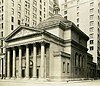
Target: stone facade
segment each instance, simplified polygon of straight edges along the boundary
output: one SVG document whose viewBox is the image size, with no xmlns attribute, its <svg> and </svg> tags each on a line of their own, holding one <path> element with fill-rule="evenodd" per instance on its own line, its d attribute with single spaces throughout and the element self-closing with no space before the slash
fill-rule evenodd
<svg viewBox="0 0 100 86">
<path fill-rule="evenodd" d="M 59 79 L 64 80 L 68 79 L 81 78 L 87 78 L 87 46 L 88 36 L 81 31 L 81 30 L 76 27 L 74 23 L 63 18 L 61 15 L 57 14 L 40 23 L 35 27 L 33 28 L 24 26 L 20 26 L 17 28 L 10 34 L 5 38 L 6 46 L 6 63 L 5 61 L 6 67 L 5 75 L 7 79 L 16 78 L 23 78 L 46 79 L 51 79 L 49 80 L 55 79 Z"/>
</svg>

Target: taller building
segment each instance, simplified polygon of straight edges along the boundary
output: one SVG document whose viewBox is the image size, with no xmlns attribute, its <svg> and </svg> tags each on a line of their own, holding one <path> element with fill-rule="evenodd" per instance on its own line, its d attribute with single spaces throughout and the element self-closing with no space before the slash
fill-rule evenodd
<svg viewBox="0 0 100 86">
<path fill-rule="evenodd" d="M 65 0 L 65 2 L 66 3 L 62 4 L 62 11 L 61 9 L 62 14 L 65 18 L 74 22 L 77 26 L 77 27 L 81 28 L 82 31 L 86 33 L 89 37 L 88 46 L 87 46 L 89 50 L 87 51 L 93 55 L 93 62 L 98 63 L 99 67 L 100 66 L 99 62 L 100 64 L 100 0 Z"/>
<path fill-rule="evenodd" d="M 36 26 L 39 22 L 44 20 L 49 17 L 53 15 L 53 2 L 54 4 L 53 0 L 0 0 L 0 53 L 4 53 L 6 51 L 3 48 L 3 46 L 6 44 L 3 42 L 3 38 L 7 36 L 10 33 L 16 28 L 20 25 L 23 24 L 23 25 L 32 27 Z"/>
</svg>

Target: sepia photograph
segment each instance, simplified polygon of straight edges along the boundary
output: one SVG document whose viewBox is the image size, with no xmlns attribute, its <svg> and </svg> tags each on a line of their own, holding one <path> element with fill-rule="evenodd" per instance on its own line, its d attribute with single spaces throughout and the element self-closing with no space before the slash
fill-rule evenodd
<svg viewBox="0 0 100 86">
<path fill-rule="evenodd" d="M 100 86 L 100 0 L 0 0 L 0 86 Z"/>
</svg>

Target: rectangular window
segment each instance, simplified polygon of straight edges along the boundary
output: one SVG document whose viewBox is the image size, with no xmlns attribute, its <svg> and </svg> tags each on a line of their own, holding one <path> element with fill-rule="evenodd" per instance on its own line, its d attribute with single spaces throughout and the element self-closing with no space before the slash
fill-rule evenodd
<svg viewBox="0 0 100 86">
<path fill-rule="evenodd" d="M 90 21 L 90 26 L 93 26 L 94 25 L 94 21 Z"/>
<path fill-rule="evenodd" d="M 40 9 L 42 9 L 42 5 L 40 5 Z"/>
<path fill-rule="evenodd" d="M 14 28 L 13 24 L 12 26 L 11 24 L 11 30 L 15 29 Z"/>
<path fill-rule="evenodd" d="M 63 73 L 65 73 L 65 62 L 63 62 Z"/>
<path fill-rule="evenodd" d="M 14 9 L 12 7 L 11 12 L 11 14 L 14 14 Z"/>
<path fill-rule="evenodd" d="M 90 30 L 90 32 L 93 32 L 94 28 L 95 27 L 91 27 Z"/>
<path fill-rule="evenodd" d="M 69 63 L 67 63 L 67 73 L 69 73 Z"/>
<path fill-rule="evenodd" d="M 93 20 L 94 16 L 95 15 L 90 15 L 90 20 Z"/>
<path fill-rule="evenodd" d="M 44 7 L 46 5 L 45 1 L 44 3 Z"/>
<path fill-rule="evenodd" d="M 79 11 L 77 14 L 77 17 L 79 17 Z"/>
<path fill-rule="evenodd" d="M 21 18 L 21 14 L 22 13 L 18 12 L 18 18 Z"/>
<path fill-rule="evenodd" d="M 90 13 L 92 14 L 94 10 L 93 7 L 91 10 L 90 8 Z"/>
<path fill-rule="evenodd" d="M 67 14 L 67 11 L 64 11 L 64 14 Z"/>
<path fill-rule="evenodd" d="M 79 24 L 77 24 L 77 27 L 79 27 Z"/>
<path fill-rule="evenodd" d="M 79 11 L 79 7 L 77 7 L 77 11 Z"/>
<path fill-rule="evenodd" d="M 90 7 L 93 7 L 94 3 L 95 2 L 91 2 L 90 5 Z"/>
<path fill-rule="evenodd" d="M 67 16 L 63 17 L 67 20 Z"/>
<path fill-rule="evenodd" d="M 42 15 L 42 12 L 40 10 L 40 15 Z"/>
<path fill-rule="evenodd" d="M 1 32 L 1 37 L 3 37 L 3 32 Z"/>
<path fill-rule="evenodd" d="M 2 0 L 2 4 L 4 1 L 5 0 Z"/>
<path fill-rule="evenodd" d="M 2 24 L 2 30 L 3 28 L 3 22 Z"/>
<path fill-rule="evenodd" d="M 90 35 L 90 39 L 94 38 L 93 37 L 93 33 L 91 34 Z"/>
<path fill-rule="evenodd" d="M 79 23 L 79 18 L 77 18 L 77 23 Z"/>
<path fill-rule="evenodd" d="M 11 21 L 14 22 L 14 17 L 11 17 Z"/>
<path fill-rule="evenodd" d="M 20 25 L 20 20 L 18 20 L 18 25 Z"/>
<path fill-rule="evenodd" d="M 3 19 L 3 13 L 2 15 L 2 21 Z"/>
<path fill-rule="evenodd" d="M 44 17 L 45 19 L 45 15 L 44 13 Z"/>
<path fill-rule="evenodd" d="M 41 23 L 42 19 L 40 16 L 40 21 Z"/>
<path fill-rule="evenodd" d="M 1 40 L 1 45 L 3 48 L 3 40 Z"/>
<path fill-rule="evenodd" d="M 93 46 L 90 46 L 90 51 L 95 49 L 94 48 Z"/>
<path fill-rule="evenodd" d="M 42 3 L 42 0 L 40 0 L 40 3 Z"/>
<path fill-rule="evenodd" d="M 1 48 L 1 53 L 3 53 L 3 48 Z"/>
<path fill-rule="evenodd" d="M 21 6 L 22 5 L 18 4 L 18 10 L 21 10 Z"/>
<path fill-rule="evenodd" d="M 44 7 L 44 11 L 45 13 L 45 9 Z"/>
<path fill-rule="evenodd" d="M 90 44 L 93 44 L 94 42 L 94 40 L 90 40 Z"/>
<path fill-rule="evenodd" d="M 2 7 L 2 13 L 3 11 L 3 5 Z"/>
</svg>

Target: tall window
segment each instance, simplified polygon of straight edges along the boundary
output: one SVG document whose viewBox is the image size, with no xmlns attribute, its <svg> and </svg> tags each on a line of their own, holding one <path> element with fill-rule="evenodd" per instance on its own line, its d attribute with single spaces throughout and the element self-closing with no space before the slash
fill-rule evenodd
<svg viewBox="0 0 100 86">
<path fill-rule="evenodd" d="M 93 32 L 94 28 L 95 27 L 92 27 L 88 30 L 91 32 Z"/>
<path fill-rule="evenodd" d="M 18 20 L 18 25 L 20 25 L 20 20 Z"/>
<path fill-rule="evenodd" d="M 94 10 L 93 7 L 91 10 L 90 8 L 90 13 L 92 14 Z"/>
<path fill-rule="evenodd" d="M 91 2 L 90 5 L 90 7 L 93 7 L 94 3 L 95 2 Z"/>
<path fill-rule="evenodd" d="M 93 26 L 94 25 L 94 21 L 90 21 L 90 26 Z"/>
<path fill-rule="evenodd" d="M 67 14 L 67 10 L 63 12 L 65 13 L 63 14 Z"/>
<path fill-rule="evenodd" d="M 78 65 L 80 68 L 81 59 L 81 55 L 79 55 L 78 60 Z"/>
<path fill-rule="evenodd" d="M 93 44 L 95 42 L 92 40 L 90 40 L 90 44 Z"/>
<path fill-rule="evenodd" d="M 2 30 L 3 28 L 3 22 L 2 24 Z"/>
<path fill-rule="evenodd" d="M 69 63 L 67 63 L 67 73 L 69 73 Z"/>
<path fill-rule="evenodd" d="M 77 63 L 78 53 L 75 53 L 75 57 L 74 62 L 75 66 L 77 66 Z"/>
<path fill-rule="evenodd" d="M 77 23 L 79 23 L 79 18 L 77 18 Z"/>
<path fill-rule="evenodd" d="M 63 73 L 65 73 L 65 62 L 63 62 Z"/>
<path fill-rule="evenodd" d="M 11 14 L 14 14 L 14 9 L 12 7 L 11 12 Z"/>
<path fill-rule="evenodd" d="M 15 29 L 14 28 L 13 24 L 12 26 L 11 24 L 11 30 Z"/>
<path fill-rule="evenodd" d="M 93 37 L 93 33 L 91 34 L 90 35 L 90 39 L 94 38 Z"/>
<path fill-rule="evenodd" d="M 83 55 L 82 60 L 81 66 L 84 67 L 84 57 Z"/>
<path fill-rule="evenodd" d="M 90 20 L 93 20 L 94 15 L 90 15 Z"/>
<path fill-rule="evenodd" d="M 14 17 L 11 17 L 11 21 L 14 22 Z"/>
<path fill-rule="evenodd" d="M 40 11 L 40 15 L 42 15 L 42 11 Z"/>
<path fill-rule="evenodd" d="M 94 50 L 94 47 L 92 46 L 90 46 L 90 51 Z"/>
</svg>

